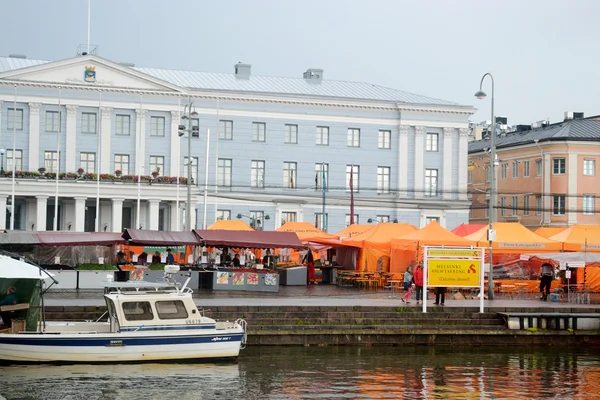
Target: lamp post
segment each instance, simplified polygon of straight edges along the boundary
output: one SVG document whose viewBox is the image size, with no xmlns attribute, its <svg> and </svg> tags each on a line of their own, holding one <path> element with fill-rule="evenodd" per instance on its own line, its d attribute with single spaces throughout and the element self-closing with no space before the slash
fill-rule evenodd
<svg viewBox="0 0 600 400">
<path fill-rule="evenodd" d="M 4 170 L 4 161 L 3 161 L 6 150 L 2 148 L 1 150 L 0 148 L 0 174 L 4 175 L 5 171 Z"/>
<path fill-rule="evenodd" d="M 186 187 L 187 191 L 186 206 L 186 217 L 185 230 L 191 230 L 191 168 L 192 164 L 191 151 L 191 140 L 193 131 L 199 135 L 199 126 L 192 126 L 192 119 L 197 118 L 198 114 L 194 109 L 192 112 L 193 103 L 189 97 L 188 99 L 188 104 L 185 105 L 181 118 L 185 123 L 179 124 L 178 131 L 179 137 L 182 137 L 186 132 L 188 135 L 188 145 L 187 168 L 187 180 Z"/>
<path fill-rule="evenodd" d="M 496 203 L 497 188 L 496 173 L 496 126 L 494 112 L 494 81 L 493 76 L 489 73 L 485 73 L 481 79 L 479 91 L 475 92 L 475 97 L 482 99 L 486 97 L 486 93 L 482 91 L 482 86 L 486 77 L 490 78 L 492 84 L 491 95 L 491 115 L 490 138 L 490 155 L 491 159 L 490 163 L 491 173 L 489 211 L 489 228 L 488 232 L 489 252 L 489 265 L 488 290 L 488 299 L 493 300 L 494 296 L 493 268 L 492 253 L 492 242 L 495 238 L 495 232 L 493 229 L 493 224 L 495 220 L 494 206 Z"/>
<path fill-rule="evenodd" d="M 261 225 L 261 221 L 256 219 L 256 217 L 254 216 L 242 215 L 244 214 L 238 213 L 236 216 L 237 219 L 241 219 L 243 217 L 249 218 L 251 222 L 252 226 L 253 229 L 257 229 L 257 223 Z M 270 220 L 270 216 L 269 215 L 265 215 L 264 218 L 266 220 Z"/>
</svg>

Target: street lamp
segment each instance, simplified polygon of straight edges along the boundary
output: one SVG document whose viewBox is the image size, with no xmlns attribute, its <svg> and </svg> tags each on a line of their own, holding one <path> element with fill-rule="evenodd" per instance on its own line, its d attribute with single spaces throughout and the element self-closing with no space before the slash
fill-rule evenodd
<svg viewBox="0 0 600 400">
<path fill-rule="evenodd" d="M 1 150 L 0 148 L 0 174 L 4 175 L 5 171 L 4 170 L 4 163 L 3 161 L 6 150 L 2 148 Z"/>
<path fill-rule="evenodd" d="M 199 125 L 192 126 L 192 119 L 197 118 L 198 114 L 194 109 L 192 112 L 193 103 L 189 97 L 188 104 L 184 106 L 183 113 L 181 117 L 182 122 L 178 127 L 178 134 L 180 138 L 187 133 L 188 135 L 187 180 L 186 219 L 186 225 L 185 223 L 186 230 L 191 230 L 191 163 L 191 140 L 193 133 L 199 134 Z"/>
<path fill-rule="evenodd" d="M 497 190 L 496 185 L 496 126 L 494 114 L 494 81 L 493 76 L 489 73 L 485 73 L 481 79 L 479 91 L 475 92 L 475 97 L 482 99 L 486 97 L 486 93 L 482 91 L 482 86 L 486 76 L 490 78 L 492 84 L 491 97 L 491 115 L 490 138 L 490 155 L 491 159 L 490 163 L 491 173 L 490 198 L 489 205 L 489 228 L 488 232 L 489 252 L 489 266 L 488 289 L 488 299 L 493 300 L 494 296 L 493 268 L 492 253 L 492 242 L 495 238 L 495 232 L 493 229 L 493 224 L 495 219 L 494 208 L 496 201 Z"/>
<path fill-rule="evenodd" d="M 253 229 L 257 229 L 257 224 L 260 225 L 261 223 L 261 221 L 256 219 L 256 217 L 254 216 L 242 215 L 244 214 L 238 213 L 236 216 L 237 219 L 241 219 L 243 217 L 249 218 L 251 221 L 252 227 Z M 270 216 L 269 215 L 265 215 L 264 218 L 266 220 L 270 220 Z"/>
</svg>

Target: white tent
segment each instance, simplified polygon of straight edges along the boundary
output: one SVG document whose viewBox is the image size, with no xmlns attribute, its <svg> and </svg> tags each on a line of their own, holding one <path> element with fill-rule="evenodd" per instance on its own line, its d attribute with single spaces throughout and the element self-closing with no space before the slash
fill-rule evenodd
<svg viewBox="0 0 600 400">
<path fill-rule="evenodd" d="M 4 255 L 0 255 L 0 279 L 32 279 L 45 280 L 55 275 L 37 266 Z"/>
</svg>

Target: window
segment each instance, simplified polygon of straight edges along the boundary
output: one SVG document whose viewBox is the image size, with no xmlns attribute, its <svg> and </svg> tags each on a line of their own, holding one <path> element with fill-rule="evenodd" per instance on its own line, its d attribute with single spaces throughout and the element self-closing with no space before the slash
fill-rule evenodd
<svg viewBox="0 0 600 400">
<path fill-rule="evenodd" d="M 351 225 L 351 214 L 346 214 L 345 217 L 345 226 L 347 227 Z M 354 224 L 358 224 L 359 222 L 359 216 L 358 214 L 354 214 L 354 218 L 353 222 Z"/>
<path fill-rule="evenodd" d="M 323 217 L 323 213 L 315 213 L 315 227 L 316 227 L 321 230 L 325 230 L 326 222 L 327 219 L 328 221 L 328 215 L 326 212 L 325 217 L 324 219 Z"/>
<path fill-rule="evenodd" d="M 184 319 L 188 318 L 188 313 L 182 300 L 171 300 L 169 301 L 156 301 L 155 304 L 156 309 L 159 319 Z"/>
<path fill-rule="evenodd" d="M 509 163 L 502 163 L 501 166 L 501 177 L 502 179 L 506 179 L 507 178 L 508 164 Z"/>
<path fill-rule="evenodd" d="M 319 145 L 328 146 L 329 144 L 329 127 L 319 126 L 317 126 L 316 131 L 316 144 Z"/>
<path fill-rule="evenodd" d="M 566 200 L 566 196 L 564 195 L 554 195 L 553 198 L 553 215 L 565 215 Z"/>
<path fill-rule="evenodd" d="M 425 225 L 429 225 L 430 223 L 434 221 L 438 223 L 440 222 L 440 217 L 426 217 L 425 220 Z"/>
<path fill-rule="evenodd" d="M 296 183 L 297 163 L 293 162 L 284 162 L 283 167 L 283 188 L 294 189 L 296 188 Z"/>
<path fill-rule="evenodd" d="M 506 216 L 506 199 L 507 198 L 503 197 L 501 199 L 501 205 L 500 203 L 501 209 L 501 216 Z"/>
<path fill-rule="evenodd" d="M 588 176 L 594 176 L 595 174 L 595 159 L 584 159 L 584 162 L 583 175 Z"/>
<path fill-rule="evenodd" d="M 151 307 L 149 302 L 122 302 L 123 313 L 126 320 L 131 321 L 136 321 L 153 320 L 154 318 Z"/>
<path fill-rule="evenodd" d="M 23 169 L 22 159 L 23 155 L 22 150 L 15 150 L 14 157 L 14 165 L 16 166 L 15 171 L 19 171 Z M 12 171 L 13 169 L 13 150 L 11 149 L 6 151 L 6 161 L 7 171 Z"/>
<path fill-rule="evenodd" d="M 288 222 L 296 222 L 296 212 L 282 212 L 281 215 L 282 221 L 282 225 Z"/>
<path fill-rule="evenodd" d="M 381 149 L 390 149 L 391 147 L 391 131 L 387 130 L 380 130 L 378 134 L 378 148 Z"/>
<path fill-rule="evenodd" d="M 151 126 L 150 133 L 151 136 L 157 136 L 164 137 L 165 135 L 165 118 L 163 117 L 155 116 L 151 116 L 150 121 Z"/>
<path fill-rule="evenodd" d="M 554 158 L 553 161 L 553 174 L 565 174 L 566 170 L 566 162 L 565 158 Z"/>
<path fill-rule="evenodd" d="M 518 215 L 518 196 L 512 196 L 512 208 L 511 215 L 516 216 L 514 215 Z"/>
<path fill-rule="evenodd" d="M 256 188 L 264 188 L 265 165 L 265 161 L 253 160 L 251 162 L 251 187 Z"/>
<path fill-rule="evenodd" d="M 23 109 L 8 108 L 7 123 L 7 130 L 23 130 Z"/>
<path fill-rule="evenodd" d="M 115 131 L 116 135 L 130 135 L 130 116 L 128 115 L 116 115 L 115 124 Z"/>
<path fill-rule="evenodd" d="M 328 175 L 328 164 L 321 163 L 317 163 L 315 166 L 315 190 L 323 190 L 324 187 L 326 191 L 329 182 Z"/>
<path fill-rule="evenodd" d="M 264 220 L 265 216 L 263 211 L 250 211 L 249 214 L 251 221 L 250 226 L 253 228 L 257 230 L 263 230 Z"/>
<path fill-rule="evenodd" d="M 355 165 L 346 165 L 346 192 L 350 192 L 352 187 L 353 192 L 359 192 L 359 175 L 360 167 Z"/>
<path fill-rule="evenodd" d="M 527 161 L 523 161 L 523 176 L 525 177 L 529 177 L 530 175 L 530 162 L 528 159 Z"/>
<path fill-rule="evenodd" d="M 115 154 L 115 170 L 121 170 L 123 175 L 128 175 L 129 173 L 129 155 L 119 154 Z"/>
<path fill-rule="evenodd" d="M 98 114 L 94 113 L 85 112 L 81 114 L 81 132 L 85 134 L 97 134 L 97 115 Z"/>
<path fill-rule="evenodd" d="M 469 170 L 467 176 L 467 183 L 470 184 L 472 183 L 473 175 L 471 170 Z"/>
<path fill-rule="evenodd" d="M 347 146 L 350 147 L 360 147 L 360 129 L 353 128 L 349 128 L 347 134 Z"/>
<path fill-rule="evenodd" d="M 95 173 L 95 153 L 87 152 L 81 152 L 80 155 L 80 166 L 85 172 L 86 173 Z"/>
<path fill-rule="evenodd" d="M 45 118 L 45 131 L 48 132 L 58 132 L 59 126 L 59 112 L 57 111 L 46 111 Z"/>
<path fill-rule="evenodd" d="M 286 124 L 284 128 L 284 143 L 291 144 L 297 144 L 298 142 L 298 126 L 296 125 L 288 125 Z"/>
<path fill-rule="evenodd" d="M 542 164 L 542 160 L 540 159 L 538 159 L 535 161 L 536 165 L 536 176 L 541 176 L 542 174 L 542 168 L 543 170 Z"/>
<path fill-rule="evenodd" d="M 439 139 L 439 135 L 436 133 L 427 133 L 426 138 L 426 151 L 433 152 L 437 152 L 438 150 Z"/>
<path fill-rule="evenodd" d="M 523 206 L 523 215 L 528 216 L 530 212 L 530 197 L 529 195 L 525 195 L 524 197 Z"/>
<path fill-rule="evenodd" d="M 536 215 L 541 215 L 543 210 L 542 209 L 542 199 L 541 195 L 536 195 Z"/>
<path fill-rule="evenodd" d="M 219 139 L 224 140 L 232 140 L 233 138 L 233 121 L 229 120 L 220 120 L 219 123 Z"/>
<path fill-rule="evenodd" d="M 162 156 L 150 156 L 150 170 L 149 168 L 150 173 L 157 171 L 157 172 L 162 173 L 164 170 L 164 157 Z"/>
<path fill-rule="evenodd" d="M 426 169 L 425 174 L 425 196 L 429 197 L 438 195 L 437 186 L 438 188 L 438 169 Z"/>
<path fill-rule="evenodd" d="M 217 220 L 231 220 L 231 210 L 225 210 L 219 209 L 221 210 L 217 210 L 217 215 L 216 213 Z"/>
<path fill-rule="evenodd" d="M 191 172 L 190 170 L 191 184 L 196 184 L 197 186 L 198 180 L 198 166 L 199 162 L 198 157 L 192 157 L 191 160 Z M 187 178 L 188 174 L 188 169 L 187 171 L 188 163 L 188 157 L 184 157 L 183 171 L 184 172 L 180 175 Z"/>
<path fill-rule="evenodd" d="M 217 182 L 218 186 L 223 186 L 230 187 L 231 185 L 232 163 L 232 159 L 219 159 L 218 161 Z"/>
<path fill-rule="evenodd" d="M 264 123 L 254 122 L 253 124 L 252 137 L 252 141 L 261 142 L 265 142 L 266 138 L 266 124 Z"/>
<path fill-rule="evenodd" d="M 390 191 L 390 167 L 377 167 L 377 194 L 388 194 Z"/>
<path fill-rule="evenodd" d="M 489 210 L 490 200 L 486 200 L 485 203 L 485 213 L 484 211 L 485 218 L 489 218 L 490 217 L 489 212 Z"/>
<path fill-rule="evenodd" d="M 595 213 L 595 196 L 593 195 L 584 195 L 583 198 L 583 214 L 586 215 L 594 215 Z"/>
<path fill-rule="evenodd" d="M 513 161 L 512 164 L 512 177 L 514 178 L 518 178 L 519 174 L 518 166 L 519 162 L 517 161 Z"/>
<path fill-rule="evenodd" d="M 390 221 L 390 216 L 388 215 L 377 215 L 376 219 L 377 221 L 377 223 L 389 223 Z"/>
<path fill-rule="evenodd" d="M 46 168 L 46 172 L 53 173 L 57 172 L 58 170 L 58 155 L 56 151 L 45 151 L 44 156 L 44 167 Z"/>
</svg>

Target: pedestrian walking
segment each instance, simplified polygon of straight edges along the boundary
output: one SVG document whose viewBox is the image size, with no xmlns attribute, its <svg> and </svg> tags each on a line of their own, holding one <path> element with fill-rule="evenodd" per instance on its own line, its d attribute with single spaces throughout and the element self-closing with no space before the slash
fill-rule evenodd
<svg viewBox="0 0 600 400">
<path fill-rule="evenodd" d="M 423 262 L 421 261 L 418 265 L 414 273 L 413 279 L 415 284 L 416 294 L 416 301 L 418 305 L 420 301 L 423 301 L 423 294 L 424 296 L 423 289 L 424 279 Z"/>
<path fill-rule="evenodd" d="M 542 295 L 540 299 L 546 301 L 550 293 L 552 280 L 554 279 L 554 267 L 550 264 L 543 264 L 542 266 L 540 286 L 540 291 Z"/>
<path fill-rule="evenodd" d="M 410 303 L 409 299 L 412 292 L 412 285 L 413 279 L 412 270 L 410 266 L 409 266 L 405 272 L 404 275 L 403 288 L 407 292 L 401 297 L 401 301 L 404 303 L 410 304 Z"/>
</svg>

